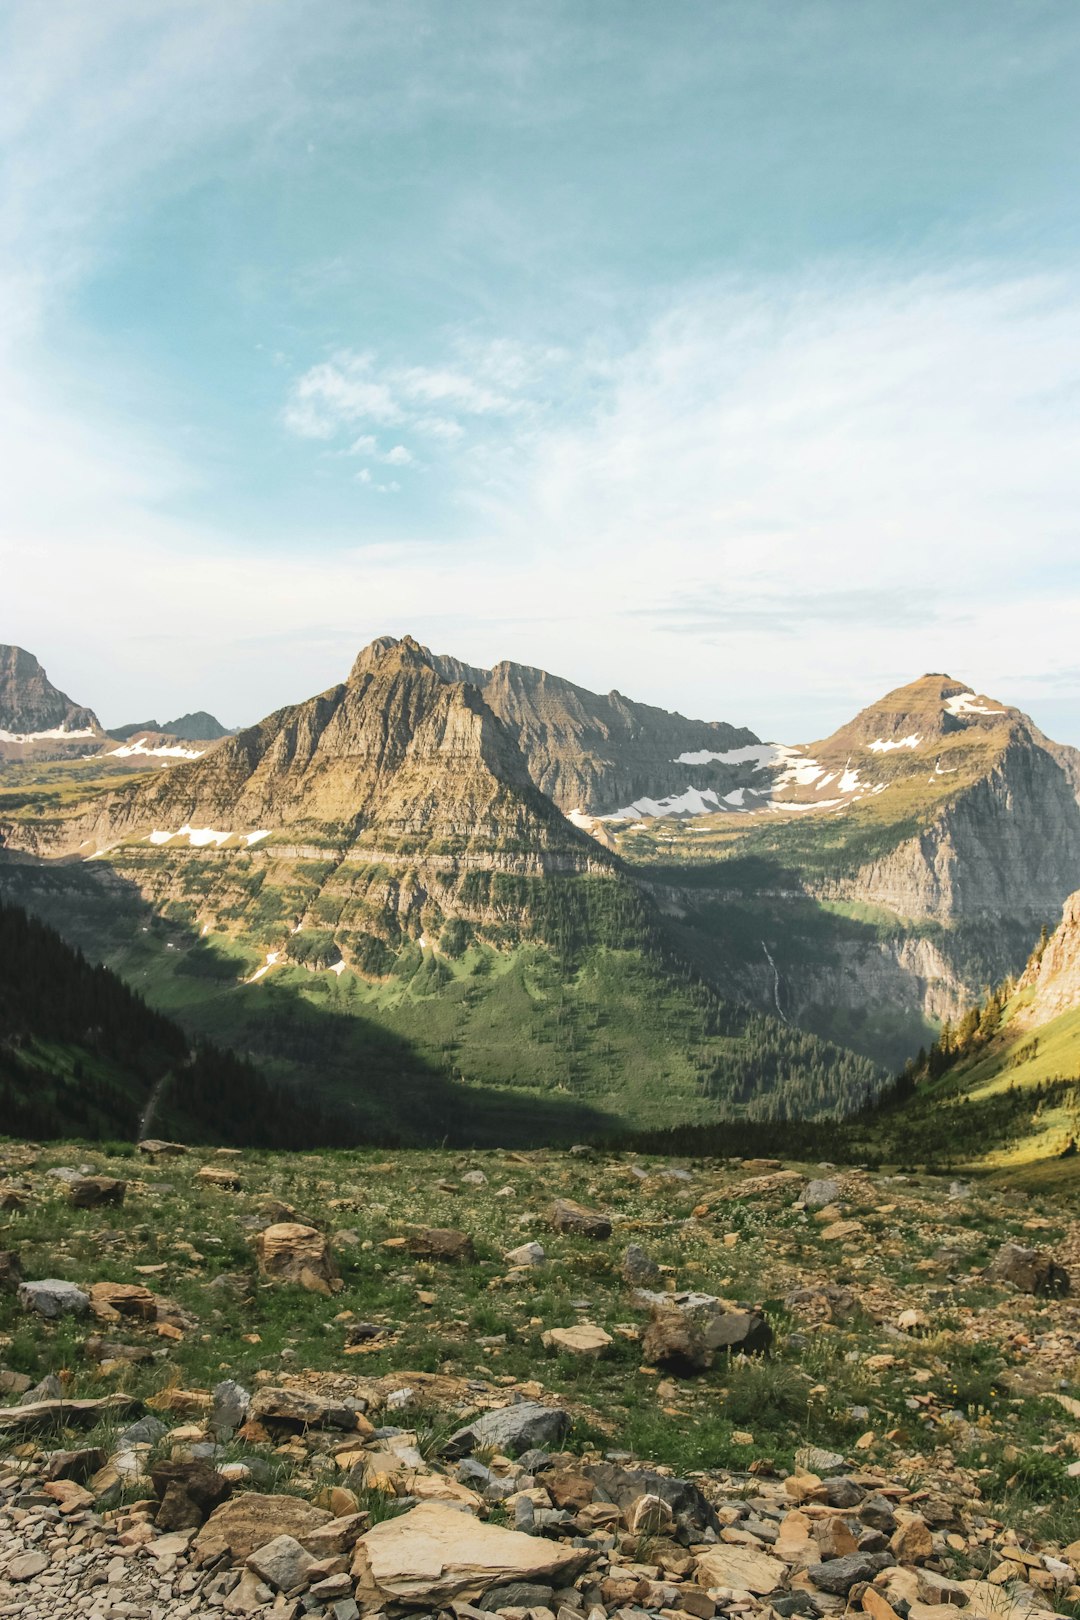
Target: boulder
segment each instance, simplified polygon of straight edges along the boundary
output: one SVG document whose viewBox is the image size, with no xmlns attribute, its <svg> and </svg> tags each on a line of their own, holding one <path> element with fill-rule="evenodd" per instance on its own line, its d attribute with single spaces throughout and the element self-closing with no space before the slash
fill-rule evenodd
<svg viewBox="0 0 1080 1620">
<path fill-rule="evenodd" d="M 611 1336 L 594 1324 L 581 1323 L 569 1328 L 557 1328 L 545 1331 L 540 1338 L 544 1348 L 587 1357 L 600 1357 L 613 1341 Z"/>
<path fill-rule="evenodd" d="M 1071 1288 L 1071 1280 L 1068 1272 L 1044 1252 L 1027 1248 L 1015 1243 L 1005 1243 L 985 1273 L 988 1280 L 1010 1284 L 1023 1293 L 1058 1297 L 1068 1294 Z"/>
<path fill-rule="evenodd" d="M 605 1240 L 611 1236 L 612 1224 L 607 1216 L 571 1200 L 555 1199 L 549 1212 L 549 1224 L 556 1231 L 590 1238 L 596 1240 Z"/>
<path fill-rule="evenodd" d="M 240 1176 L 237 1171 L 220 1167 L 208 1166 L 203 1166 L 197 1173 L 196 1179 L 204 1185 L 216 1187 L 223 1190 L 239 1191 L 242 1185 Z"/>
<path fill-rule="evenodd" d="M 160 1531 L 173 1531 L 200 1526 L 213 1511 L 230 1497 L 232 1489 L 231 1483 L 206 1461 L 197 1459 L 189 1461 L 164 1461 L 154 1464 L 150 1471 L 151 1483 L 160 1504 L 154 1521 Z"/>
<path fill-rule="evenodd" d="M 18 1287 L 18 1301 L 23 1308 L 49 1319 L 55 1319 L 65 1315 L 84 1315 L 91 1309 L 89 1296 L 71 1282 L 55 1279 L 22 1282 Z"/>
<path fill-rule="evenodd" d="M 407 1245 L 409 1253 L 418 1258 L 459 1262 L 471 1262 L 475 1257 L 472 1239 L 467 1233 L 456 1229 L 431 1227 L 422 1229 L 411 1236 Z"/>
<path fill-rule="evenodd" d="M 496 1451 L 512 1456 L 532 1448 L 559 1448 L 570 1429 L 570 1415 L 561 1408 L 550 1407 L 534 1402 L 522 1402 L 485 1413 L 470 1424 L 454 1433 L 445 1443 L 443 1450 L 448 1457 L 464 1456 L 479 1447 L 493 1447 Z"/>
<path fill-rule="evenodd" d="M 541 1243 L 530 1241 L 507 1252 L 504 1257 L 507 1262 L 514 1266 L 538 1266 L 543 1264 L 547 1258 Z"/>
<path fill-rule="evenodd" d="M 613 1463 L 604 1462 L 585 1466 L 581 1472 L 593 1484 L 598 1499 L 617 1505 L 629 1524 L 637 1503 L 646 1498 L 662 1501 L 672 1513 L 677 1541 L 687 1546 L 703 1541 L 710 1534 L 719 1534 L 720 1523 L 714 1510 L 698 1487 L 689 1481 L 673 1478 L 644 1469 L 627 1469 Z"/>
<path fill-rule="evenodd" d="M 292 1535 L 303 1545 L 305 1537 L 331 1521 L 332 1514 L 298 1497 L 245 1492 L 231 1498 L 214 1511 L 200 1531 L 194 1544 L 199 1563 L 206 1564 L 227 1552 L 235 1563 L 245 1562 L 252 1553 L 279 1535 Z"/>
<path fill-rule="evenodd" d="M 631 1243 L 625 1249 L 621 1263 L 620 1272 L 623 1281 L 632 1287 L 653 1290 L 659 1289 L 662 1284 L 662 1274 L 659 1266 L 639 1245 Z"/>
<path fill-rule="evenodd" d="M 181 1144 L 164 1140 L 147 1138 L 138 1143 L 139 1151 L 152 1159 L 184 1155 L 188 1153 L 188 1148 Z"/>
<path fill-rule="evenodd" d="M 310 1291 L 329 1295 L 340 1290 L 343 1285 L 326 1236 L 312 1226 L 291 1222 L 269 1225 L 259 1233 L 255 1244 L 258 1267 L 261 1275 L 273 1281 L 296 1284 Z"/>
<path fill-rule="evenodd" d="M 266 1386 L 259 1389 L 249 1403 L 249 1418 L 270 1427 L 281 1425 L 293 1429 L 326 1428 L 352 1430 L 357 1427 L 356 1412 L 351 1408 L 316 1395 L 289 1388 Z"/>
<path fill-rule="evenodd" d="M 127 1186 L 125 1181 L 105 1176 L 79 1177 L 68 1184 L 68 1201 L 74 1208 L 89 1209 L 107 1205 L 119 1206 L 124 1202 Z"/>
<path fill-rule="evenodd" d="M 539 1583 L 554 1587 L 568 1587 L 595 1557 L 593 1549 L 575 1547 L 487 1524 L 447 1504 L 428 1502 L 374 1526 L 357 1541 L 352 1565 L 363 1607 L 383 1607 L 390 1602 L 432 1610 L 460 1599 L 475 1603 L 487 1590 L 516 1582 Z"/>
<path fill-rule="evenodd" d="M 765 1354 L 771 1346 L 773 1333 L 763 1312 L 729 1307 L 726 1303 L 708 1295 L 676 1295 L 654 1298 L 652 1319 L 644 1335 L 643 1351 L 646 1361 L 682 1376 L 703 1372 L 712 1367 L 718 1353 Z"/>
</svg>

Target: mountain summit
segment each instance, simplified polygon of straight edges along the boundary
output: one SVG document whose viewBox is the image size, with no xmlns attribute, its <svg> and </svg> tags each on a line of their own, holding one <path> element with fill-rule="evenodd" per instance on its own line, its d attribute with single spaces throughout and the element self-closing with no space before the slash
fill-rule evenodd
<svg viewBox="0 0 1080 1620">
<path fill-rule="evenodd" d="M 425 661 L 448 682 L 473 684 L 518 743 L 534 784 L 566 814 L 582 818 L 612 815 L 705 813 L 720 808 L 723 796 L 744 781 L 746 771 L 726 756 L 760 743 L 753 731 L 724 722 L 696 720 L 627 698 L 616 690 L 601 695 L 543 670 L 506 660 L 487 670 L 444 654 L 436 654 L 407 637 L 400 643 L 384 635 L 362 651 L 353 667 L 354 678 L 396 645 L 409 647 L 411 658 Z"/>
<path fill-rule="evenodd" d="M 19 646 L 0 644 L 0 745 L 9 756 L 17 749 L 31 748 L 37 757 L 45 757 L 42 746 L 59 745 L 61 753 L 68 739 L 83 741 L 102 737 L 100 723 L 91 709 L 77 705 L 50 681 L 43 667 L 35 656 Z"/>
</svg>

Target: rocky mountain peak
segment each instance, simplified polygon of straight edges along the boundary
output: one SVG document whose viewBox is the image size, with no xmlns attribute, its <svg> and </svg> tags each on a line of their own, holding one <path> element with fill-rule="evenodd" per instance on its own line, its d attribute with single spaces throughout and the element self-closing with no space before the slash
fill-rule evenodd
<svg viewBox="0 0 1080 1620">
<path fill-rule="evenodd" d="M 433 668 L 432 654 L 409 634 L 399 639 L 388 634 L 376 638 L 359 652 L 351 669 L 348 680 L 351 685 L 365 675 L 377 672 L 384 674 L 394 669 L 417 668 L 422 667 Z"/>
<path fill-rule="evenodd" d="M 881 754 L 901 749 L 916 750 L 937 745 L 948 735 L 972 729 L 989 732 L 1023 719 L 1018 711 L 976 691 L 947 674 L 930 673 L 890 692 L 866 708 L 826 740 L 810 746 L 815 753 L 868 749 Z"/>
<path fill-rule="evenodd" d="M 100 732 L 100 724 L 92 710 L 78 705 L 51 682 L 39 661 L 33 654 L 19 646 L 0 644 L 0 733 L 7 733 L 7 741 L 19 739 L 38 740 L 45 734 L 74 733 L 90 736 Z"/>
</svg>

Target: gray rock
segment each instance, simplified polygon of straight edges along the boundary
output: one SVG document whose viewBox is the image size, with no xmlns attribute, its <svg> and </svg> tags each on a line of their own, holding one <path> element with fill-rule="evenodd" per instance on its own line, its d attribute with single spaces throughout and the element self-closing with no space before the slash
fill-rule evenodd
<svg viewBox="0 0 1080 1620">
<path fill-rule="evenodd" d="M 894 1564 L 895 1560 L 887 1553 L 859 1553 L 825 1561 L 808 1569 L 807 1574 L 812 1583 L 821 1590 L 837 1596 L 846 1596 L 853 1586 L 859 1583 L 870 1583 L 881 1570 Z"/>
<path fill-rule="evenodd" d="M 208 1426 L 219 1441 L 230 1438 L 246 1421 L 251 1399 L 250 1393 L 232 1379 L 220 1382 L 213 1388 L 213 1405 Z"/>
<path fill-rule="evenodd" d="M 546 1255 L 541 1243 L 534 1241 L 529 1241 L 506 1253 L 505 1258 L 509 1263 L 515 1266 L 538 1266 L 544 1264 L 546 1259 Z"/>
<path fill-rule="evenodd" d="M 19 1401 L 19 1405 L 30 1405 L 39 1401 L 60 1400 L 63 1396 L 63 1387 L 59 1379 L 53 1374 L 49 1374 L 37 1384 L 23 1394 Z"/>
<path fill-rule="evenodd" d="M 807 1446 L 795 1451 L 795 1461 L 798 1466 L 821 1476 L 834 1475 L 842 1472 L 845 1466 L 844 1456 L 819 1447 Z"/>
<path fill-rule="evenodd" d="M 505 1585 L 490 1588 L 478 1601 L 478 1607 L 487 1611 L 495 1611 L 511 1608 L 552 1608 L 553 1587 L 531 1582 L 512 1582 Z"/>
<path fill-rule="evenodd" d="M 163 1421 L 152 1414 L 148 1414 L 123 1430 L 119 1437 L 119 1446 L 126 1447 L 143 1444 L 153 1445 L 168 1431 L 168 1427 Z"/>
<path fill-rule="evenodd" d="M 821 1208 L 833 1203 L 840 1197 L 840 1183 L 835 1179 L 812 1179 L 803 1190 L 801 1201 L 805 1208 Z"/>
<path fill-rule="evenodd" d="M 610 1462 L 585 1466 L 581 1471 L 596 1486 L 599 1499 L 616 1504 L 624 1513 L 644 1495 L 659 1497 L 670 1508 L 675 1521 L 677 1540 L 687 1546 L 708 1539 L 709 1534 L 719 1534 L 720 1524 L 715 1512 L 699 1488 L 691 1482 L 658 1474 L 645 1469 L 627 1469 Z"/>
<path fill-rule="evenodd" d="M 281 1534 L 251 1553 L 247 1560 L 247 1567 L 276 1591 L 289 1592 L 308 1587 L 310 1570 L 317 1562 L 292 1535 Z"/>
<path fill-rule="evenodd" d="M 873 1495 L 862 1502 L 858 1510 L 858 1518 L 865 1525 L 891 1535 L 897 1527 L 897 1520 L 891 1502 L 883 1496 Z"/>
<path fill-rule="evenodd" d="M 492 1446 L 511 1457 L 531 1447 L 559 1447 L 569 1431 L 570 1419 L 567 1411 L 533 1402 L 523 1402 L 486 1413 L 451 1436 L 443 1448 L 445 1455 L 458 1458 L 480 1447 Z"/>
<path fill-rule="evenodd" d="M 18 1290 L 18 1299 L 23 1308 L 50 1319 L 56 1319 L 65 1314 L 84 1315 L 89 1311 L 90 1303 L 88 1295 L 71 1282 L 55 1279 L 44 1279 L 20 1284 Z"/>
<path fill-rule="evenodd" d="M 621 1267 L 621 1275 L 624 1282 L 633 1287 L 651 1290 L 659 1290 L 662 1284 L 662 1274 L 659 1266 L 639 1245 L 631 1243 L 627 1246 L 623 1255 Z"/>
</svg>

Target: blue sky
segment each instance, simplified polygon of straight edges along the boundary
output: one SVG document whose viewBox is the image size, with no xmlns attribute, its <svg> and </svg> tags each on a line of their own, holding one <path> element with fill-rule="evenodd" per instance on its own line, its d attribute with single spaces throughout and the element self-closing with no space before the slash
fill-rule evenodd
<svg viewBox="0 0 1080 1620">
<path fill-rule="evenodd" d="M 241 722 L 341 679 L 357 647 L 379 632 L 410 633 L 477 663 L 517 657 L 581 681 L 790 739 L 819 736 L 884 689 L 941 668 L 1030 711 L 1053 735 L 1079 743 L 1080 238 L 1075 197 L 1080 10 L 1031 0 L 801 0 L 492 4 L 99 0 L 93 5 L 12 1 L 0 13 L 0 545 L 4 569 L 0 638 L 32 647 L 66 688 L 114 722 L 202 706 Z"/>
</svg>

